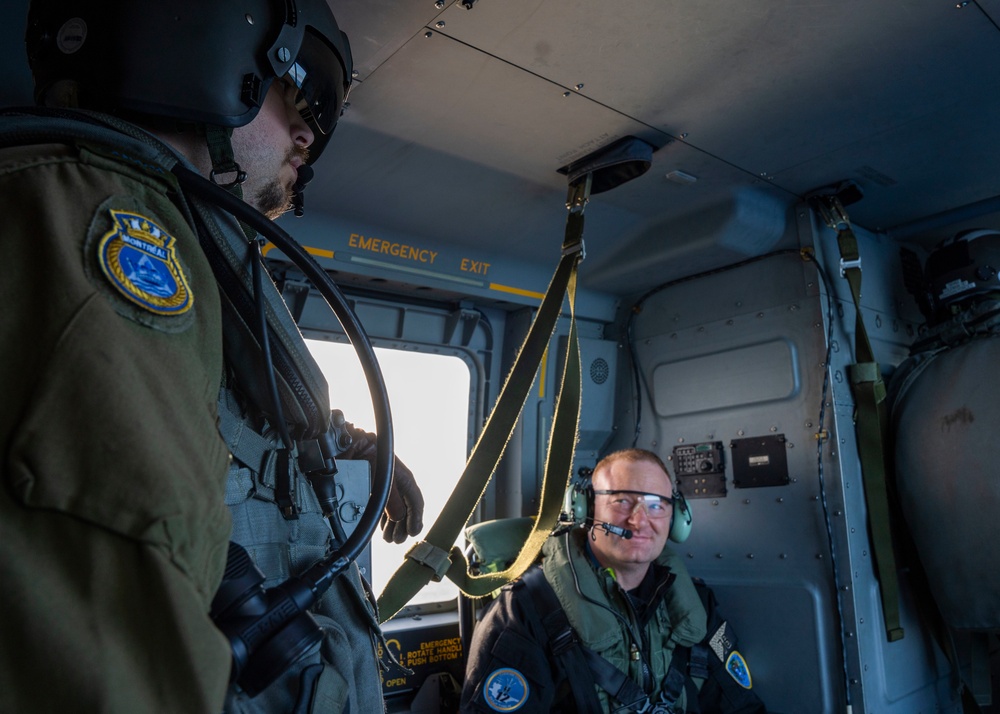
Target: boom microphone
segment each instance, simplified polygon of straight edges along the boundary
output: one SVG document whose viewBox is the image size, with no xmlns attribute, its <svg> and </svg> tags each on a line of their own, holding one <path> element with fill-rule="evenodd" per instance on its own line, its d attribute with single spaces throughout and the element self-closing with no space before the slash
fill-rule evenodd
<svg viewBox="0 0 1000 714">
<path fill-rule="evenodd" d="M 622 527 L 616 526 L 606 522 L 601 522 L 594 525 L 604 530 L 606 534 L 613 534 L 625 539 L 631 539 L 633 535 L 633 531 Z"/>
<path fill-rule="evenodd" d="M 301 217 L 304 213 L 304 192 L 306 184 L 314 178 L 314 171 L 311 166 L 304 164 L 297 168 L 297 179 L 293 186 L 292 193 L 292 205 L 295 217 Z"/>
</svg>

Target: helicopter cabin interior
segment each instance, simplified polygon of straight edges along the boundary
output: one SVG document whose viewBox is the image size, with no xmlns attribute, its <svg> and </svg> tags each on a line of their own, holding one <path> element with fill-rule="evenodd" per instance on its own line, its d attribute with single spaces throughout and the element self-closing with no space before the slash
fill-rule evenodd
<svg viewBox="0 0 1000 714">
<path fill-rule="evenodd" d="M 470 373 L 462 425 L 452 432 L 467 455 L 484 426 L 561 258 L 573 199 L 568 174 L 612 146 L 638 151 L 640 170 L 592 191 L 583 210 L 583 249 L 573 312 L 565 303 L 518 422 L 471 522 L 532 516 L 537 512 L 571 320 L 579 335 L 583 401 L 571 473 L 593 466 L 602 454 L 632 445 L 656 451 L 670 466 L 694 513 L 691 538 L 675 547 L 693 574 L 708 581 L 738 633 L 760 696 L 774 712 L 902 714 L 964 711 L 958 674 L 983 711 L 994 711 L 997 637 L 989 628 L 951 629 L 940 639 L 935 606 L 905 550 L 905 525 L 894 519 L 900 639 L 888 635 L 876 530 L 858 448 L 867 435 L 850 382 L 862 324 L 886 384 L 925 328 L 913 278 L 936 245 L 969 228 L 1000 229 L 1000 2 L 990 0 L 684 2 L 567 0 L 329 0 L 354 52 L 354 83 L 344 115 L 305 195 L 305 215 L 279 220 L 343 289 L 371 339 L 381 349 L 456 357 Z M 387 673 L 384 688 L 391 712 L 451 712 L 463 668 L 460 596 L 411 602 L 383 626 L 408 672 Z M 342 328 L 293 265 L 276 250 L 268 253 L 271 269 L 304 335 L 319 342 L 346 342 Z M 31 103 L 31 81 L 22 50 L 26 2 L 19 0 L 0 9 L 4 76 L 0 96 L 5 106 Z M 459 466 L 413 471 L 424 493 L 450 492 Z M 433 455 L 439 429 L 432 401 L 411 428 Z M 942 512 L 941 537 L 964 518 L 991 527 L 987 514 Z M 837 242 L 846 225 L 857 239 L 857 255 L 842 253 Z M 364 566 L 384 582 L 386 566 L 376 550 Z M 857 311 L 848 276 L 853 268 L 863 276 Z M 341 375 L 327 374 L 336 406 Z M 985 459 L 982 466 L 997 484 L 997 462 Z M 971 478 L 965 471 L 940 474 L 941 479 Z"/>
</svg>

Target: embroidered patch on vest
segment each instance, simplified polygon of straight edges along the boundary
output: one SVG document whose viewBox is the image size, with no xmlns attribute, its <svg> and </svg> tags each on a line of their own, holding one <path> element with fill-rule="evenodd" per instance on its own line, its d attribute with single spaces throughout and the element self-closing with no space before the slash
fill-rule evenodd
<svg viewBox="0 0 1000 714">
<path fill-rule="evenodd" d="M 725 620 L 709 640 L 710 647 L 720 662 L 725 662 L 728 654 L 731 650 L 733 646 L 728 634 L 728 622 Z"/>
<path fill-rule="evenodd" d="M 752 689 L 752 681 L 750 672 L 747 663 L 738 651 L 733 651 L 726 661 L 726 670 L 740 686 L 746 689 Z"/>
<path fill-rule="evenodd" d="M 512 712 L 521 708 L 528 701 L 530 690 L 526 679 L 519 671 L 509 668 L 502 668 L 494 671 L 487 677 L 483 686 L 483 695 L 487 705 L 494 711 L 503 712 Z"/>
<path fill-rule="evenodd" d="M 194 300 L 185 275 L 175 253 L 175 239 L 154 222 L 138 213 L 109 209 L 113 228 L 102 237 L 97 247 L 97 257 L 101 270 L 114 288 L 131 302 L 151 312 L 161 315 L 180 315 L 191 309 Z"/>
</svg>

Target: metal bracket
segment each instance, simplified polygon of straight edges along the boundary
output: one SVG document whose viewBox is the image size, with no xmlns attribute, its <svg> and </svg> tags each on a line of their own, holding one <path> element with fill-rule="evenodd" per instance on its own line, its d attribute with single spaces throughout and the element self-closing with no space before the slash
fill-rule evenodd
<svg viewBox="0 0 1000 714">
<path fill-rule="evenodd" d="M 569 191 L 566 204 L 567 209 L 572 213 L 582 213 L 588 203 L 591 190 L 593 174 L 588 172 L 583 179 L 569 186 Z"/>
<path fill-rule="evenodd" d="M 844 208 L 845 204 L 850 205 L 862 199 L 864 194 L 856 183 L 850 180 L 823 187 L 807 194 L 805 198 L 809 204 L 820 216 L 829 228 L 838 231 L 850 228 L 850 219 Z"/>
<path fill-rule="evenodd" d="M 582 236 L 578 241 L 568 246 L 563 247 L 561 254 L 563 257 L 575 253 L 580 253 L 580 261 L 586 258 L 584 239 L 583 241 Z"/>
<path fill-rule="evenodd" d="M 570 184 L 566 204 L 568 211 L 566 229 L 562 250 L 563 256 L 579 253 L 581 261 L 585 258 L 585 247 L 583 241 L 584 211 L 591 192 L 593 173 L 588 173 L 575 183 Z"/>
<path fill-rule="evenodd" d="M 850 227 L 850 219 L 842 205 L 839 198 L 835 195 L 821 196 L 815 197 L 812 203 L 827 226 L 836 231 Z"/>
</svg>

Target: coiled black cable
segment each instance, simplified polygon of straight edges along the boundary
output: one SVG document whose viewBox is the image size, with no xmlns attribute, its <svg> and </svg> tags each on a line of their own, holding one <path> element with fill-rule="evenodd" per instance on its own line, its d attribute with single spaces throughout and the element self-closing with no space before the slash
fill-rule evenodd
<svg viewBox="0 0 1000 714">
<path fill-rule="evenodd" d="M 317 289 L 341 323 L 357 353 L 367 380 L 372 398 L 378 438 L 376 444 L 376 463 L 372 475 L 372 490 L 370 498 L 356 528 L 340 549 L 318 562 L 299 578 L 310 580 L 310 588 L 318 600 L 332 583 L 364 549 L 375 531 L 388 499 L 392 478 L 393 456 L 393 440 L 390 409 L 383 379 L 371 342 L 350 306 L 337 286 L 316 262 L 287 232 L 243 201 L 181 164 L 176 164 L 172 171 L 184 189 L 229 213 L 267 238 L 298 267 Z M 280 409 L 276 385 L 269 384 L 276 406 Z M 254 259 L 255 271 L 260 269 L 259 260 Z M 277 429 L 286 428 L 281 418 Z M 253 292 L 260 294 L 259 282 Z M 281 435 L 284 442 L 287 437 L 287 431 Z M 262 279 L 259 274 L 255 274 L 255 281 Z M 265 351 L 268 340 L 264 338 Z"/>
</svg>

